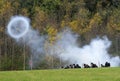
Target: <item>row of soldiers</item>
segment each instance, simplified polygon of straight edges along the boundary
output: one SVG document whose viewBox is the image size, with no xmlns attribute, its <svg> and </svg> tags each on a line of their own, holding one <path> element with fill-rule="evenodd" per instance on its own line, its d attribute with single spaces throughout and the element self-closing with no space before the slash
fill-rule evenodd
<svg viewBox="0 0 120 81">
<path fill-rule="evenodd" d="M 61 67 L 65 69 L 74 68 L 80 68 L 82 67 L 78 64 L 72 64 L 68 65 L 64 67 Z M 98 68 L 98 66 L 96 64 L 92 63 L 91 62 L 91 66 L 87 64 L 83 64 L 83 67 L 86 68 Z M 105 65 L 101 64 L 101 67 L 110 67 L 111 66 L 109 62 L 106 62 Z"/>
</svg>

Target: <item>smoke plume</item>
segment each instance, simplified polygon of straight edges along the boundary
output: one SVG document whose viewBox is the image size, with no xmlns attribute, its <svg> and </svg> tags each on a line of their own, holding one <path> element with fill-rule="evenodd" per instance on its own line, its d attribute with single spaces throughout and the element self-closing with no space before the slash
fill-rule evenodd
<svg viewBox="0 0 120 81">
<path fill-rule="evenodd" d="M 73 32 L 68 29 L 65 30 L 57 35 L 59 36 L 57 37 L 62 37 L 58 40 L 57 41 L 55 47 L 56 45 L 57 50 L 55 51 L 60 53 L 58 53 L 60 58 L 65 61 L 70 60 L 68 61 L 72 64 L 73 63 L 77 63 L 82 66 L 83 63 L 90 64 L 91 62 L 96 63 L 99 67 L 101 63 L 102 64 L 105 64 L 105 62 L 110 62 L 111 64 L 111 66 L 119 66 L 120 62 L 120 58 L 118 56 L 114 57 L 111 57 L 109 53 L 108 54 L 108 49 L 109 49 L 111 45 L 111 40 L 110 42 L 106 36 L 104 36 L 101 38 L 97 37 L 97 38 L 91 40 L 91 42 L 87 45 L 85 45 L 81 47 L 78 46 L 77 41 L 78 35 L 74 34 Z"/>
<path fill-rule="evenodd" d="M 56 41 L 54 46 L 49 48 L 47 51 L 48 52 L 53 55 L 57 56 L 58 57 L 62 60 L 65 61 L 69 61 L 69 63 L 79 63 L 77 64 L 82 65 L 84 63 L 90 64 L 91 62 L 95 63 L 99 66 L 100 64 L 104 64 L 106 61 L 110 62 L 112 66 L 118 66 L 120 62 L 120 58 L 118 56 L 114 57 L 111 57 L 109 53 L 108 54 L 108 50 L 111 45 L 111 40 L 110 42 L 106 36 L 105 36 L 102 38 L 97 37 L 97 38 L 91 40 L 91 42 L 87 45 L 80 47 L 78 45 L 77 41 L 78 35 L 73 33 L 70 29 L 66 29 L 61 32 L 57 34 L 58 40 Z M 7 27 L 7 31 L 9 35 L 10 36 L 15 39 L 17 43 L 19 43 L 23 45 L 27 45 L 30 49 L 31 53 L 31 59 L 33 63 L 33 66 L 37 65 L 42 58 L 44 58 L 46 51 L 44 46 L 45 44 L 45 40 L 47 40 L 47 36 L 40 35 L 39 31 L 32 29 L 32 27 L 30 25 L 30 20 L 28 18 L 21 16 L 15 16 L 11 18 L 10 22 L 9 22 Z"/>
<path fill-rule="evenodd" d="M 37 64 L 41 59 L 42 61 L 42 59 L 44 55 L 45 50 L 44 52 L 44 46 L 45 36 L 41 36 L 37 30 L 32 29 L 31 25 L 30 27 L 30 22 L 29 18 L 22 16 L 13 16 L 8 24 L 7 29 L 8 35 L 15 39 L 18 44 L 25 45 L 30 48 L 31 54 L 31 59 L 29 60 L 32 60 L 32 64 L 33 66 L 37 65 Z"/>
</svg>

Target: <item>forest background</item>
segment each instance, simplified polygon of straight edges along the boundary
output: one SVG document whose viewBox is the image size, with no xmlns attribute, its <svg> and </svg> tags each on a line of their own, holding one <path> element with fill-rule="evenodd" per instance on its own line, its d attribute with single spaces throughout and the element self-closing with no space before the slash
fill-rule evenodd
<svg viewBox="0 0 120 81">
<path fill-rule="evenodd" d="M 113 41 L 112 42 L 112 45 L 109 50 L 109 53 L 113 56 L 119 55 L 120 57 L 120 0 L 0 0 L 0 70 L 16 70 L 29 69 L 28 60 L 30 56 L 30 53 L 28 47 L 24 46 L 25 47 L 20 46 L 12 39 L 7 35 L 6 31 L 6 27 L 11 17 L 15 15 L 21 15 L 30 18 L 32 27 L 36 30 L 39 30 L 41 35 L 46 35 L 50 36 L 48 41 L 52 43 L 56 40 L 55 37 L 57 33 L 66 27 L 70 27 L 70 28 L 73 32 L 78 34 L 80 36 L 77 41 L 82 46 L 89 43 L 91 39 L 96 38 L 97 36 L 101 37 L 103 36 L 107 36 L 109 40 Z M 50 56 L 45 57 L 50 59 L 46 59 L 41 62 L 40 61 L 39 67 L 35 68 L 36 69 L 43 69 L 54 68 L 55 64 L 59 64 L 59 59 L 54 57 L 55 58 L 51 59 L 52 57 Z M 54 60 L 54 64 L 52 61 L 50 60 Z"/>
</svg>

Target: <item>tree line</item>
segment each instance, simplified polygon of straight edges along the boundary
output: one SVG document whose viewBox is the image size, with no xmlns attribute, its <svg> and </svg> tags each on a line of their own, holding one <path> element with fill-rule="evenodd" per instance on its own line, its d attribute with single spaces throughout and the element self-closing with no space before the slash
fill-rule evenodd
<svg viewBox="0 0 120 81">
<path fill-rule="evenodd" d="M 41 35 L 46 35 L 50 36 L 48 41 L 52 43 L 56 40 L 55 37 L 57 33 L 57 32 L 61 31 L 65 26 L 70 27 L 72 31 L 80 35 L 80 39 L 77 41 L 83 45 L 90 42 L 91 39 L 96 37 L 99 36 L 101 37 L 105 35 L 112 41 L 112 45 L 109 51 L 110 54 L 114 56 L 116 55 L 120 55 L 120 1 L 118 0 L 68 0 L 0 0 L 0 70 L 16 70 L 29 69 L 28 64 L 28 60 L 30 56 L 29 50 L 25 45 L 24 47 L 17 45 L 15 41 L 9 37 L 6 33 L 6 27 L 11 17 L 15 15 L 20 15 L 28 17 L 31 19 L 31 24 L 33 28 L 39 30 Z M 46 58 L 49 58 L 41 62 L 39 67 L 42 68 L 53 68 L 57 66 L 55 65 L 59 65 L 58 58 L 54 57 L 55 58 L 51 59 L 51 56 L 46 56 Z M 51 61 L 52 60 L 54 60 L 54 63 Z"/>
</svg>

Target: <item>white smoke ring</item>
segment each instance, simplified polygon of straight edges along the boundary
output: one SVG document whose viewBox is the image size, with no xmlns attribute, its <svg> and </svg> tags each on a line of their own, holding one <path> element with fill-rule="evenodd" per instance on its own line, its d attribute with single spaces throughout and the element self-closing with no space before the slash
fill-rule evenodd
<svg viewBox="0 0 120 81">
<path fill-rule="evenodd" d="M 7 29 L 8 33 L 11 37 L 16 39 L 20 38 L 26 34 L 28 32 L 29 28 L 30 27 L 28 18 L 21 16 L 15 16 L 15 18 L 14 16 L 8 24 Z M 14 27 L 14 28 L 13 29 L 13 27 Z M 20 31 L 17 31 L 18 30 Z"/>
</svg>

